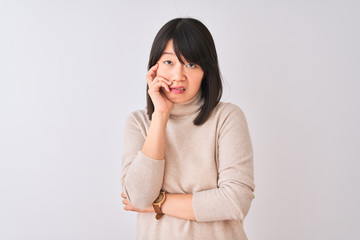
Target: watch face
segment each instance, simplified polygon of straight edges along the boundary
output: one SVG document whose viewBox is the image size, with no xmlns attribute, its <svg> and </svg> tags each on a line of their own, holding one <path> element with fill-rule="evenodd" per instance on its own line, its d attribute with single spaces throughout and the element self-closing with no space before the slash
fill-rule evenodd
<svg viewBox="0 0 360 240">
<path fill-rule="evenodd" d="M 160 193 L 156 200 L 155 199 L 154 203 L 158 203 L 162 201 L 164 197 L 164 194 L 162 193 Z"/>
</svg>

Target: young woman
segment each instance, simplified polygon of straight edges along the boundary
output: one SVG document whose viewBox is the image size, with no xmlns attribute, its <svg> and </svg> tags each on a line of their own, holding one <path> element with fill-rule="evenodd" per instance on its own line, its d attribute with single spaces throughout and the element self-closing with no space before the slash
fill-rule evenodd
<svg viewBox="0 0 360 240">
<path fill-rule="evenodd" d="M 147 77 L 147 109 L 133 112 L 126 120 L 122 165 L 123 204 L 125 210 L 138 212 L 137 219 L 137 239 L 155 240 L 170 239 L 247 239 L 243 226 L 243 221 L 249 210 L 251 202 L 254 197 L 253 164 L 253 153 L 246 119 L 241 109 L 234 104 L 220 102 L 222 87 L 217 55 L 213 39 L 207 28 L 200 21 L 190 18 L 178 18 L 170 21 L 161 28 L 154 40 L 150 54 Z"/>
</svg>

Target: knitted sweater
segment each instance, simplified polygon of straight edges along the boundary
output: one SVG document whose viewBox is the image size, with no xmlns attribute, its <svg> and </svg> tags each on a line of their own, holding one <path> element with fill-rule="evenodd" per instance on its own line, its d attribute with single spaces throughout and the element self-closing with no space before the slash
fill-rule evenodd
<svg viewBox="0 0 360 240">
<path fill-rule="evenodd" d="M 221 102 L 214 108 L 209 119 L 202 126 L 195 126 L 193 122 L 203 101 L 198 93 L 193 99 L 186 103 L 180 104 L 175 104 L 167 124 L 166 131 L 165 156 L 163 160 L 155 160 L 143 154 L 141 150 L 148 132 L 150 121 L 145 110 L 139 110 L 131 113 L 127 119 L 125 128 L 121 178 L 123 190 L 131 204 L 136 207 L 143 208 L 150 206 L 162 189 L 168 193 L 193 193 L 193 209 L 196 221 L 187 220 L 165 215 L 159 220 L 155 220 L 155 213 L 137 213 L 137 239 L 145 240 L 182 239 L 218 239 L 222 240 L 241 239 L 247 239 L 243 226 L 243 221 L 249 210 L 251 202 L 254 197 L 253 164 L 253 152 L 246 119 L 241 109 L 234 104 Z"/>
</svg>

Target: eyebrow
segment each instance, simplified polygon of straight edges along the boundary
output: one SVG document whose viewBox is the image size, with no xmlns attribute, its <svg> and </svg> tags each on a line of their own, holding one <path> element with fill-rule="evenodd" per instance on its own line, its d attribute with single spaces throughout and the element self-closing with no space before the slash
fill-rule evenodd
<svg viewBox="0 0 360 240">
<path fill-rule="evenodd" d="M 163 52 L 163 54 L 167 54 L 174 55 L 174 53 L 168 52 Z"/>
</svg>

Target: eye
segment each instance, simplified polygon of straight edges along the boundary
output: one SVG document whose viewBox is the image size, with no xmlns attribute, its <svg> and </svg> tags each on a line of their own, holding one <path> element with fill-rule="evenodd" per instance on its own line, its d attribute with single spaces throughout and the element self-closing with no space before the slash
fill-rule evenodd
<svg viewBox="0 0 360 240">
<path fill-rule="evenodd" d="M 163 62 L 168 65 L 173 64 L 170 60 L 166 60 L 166 61 Z"/>
<path fill-rule="evenodd" d="M 195 68 L 197 66 L 194 64 L 190 63 L 186 66 L 190 68 Z"/>
</svg>

